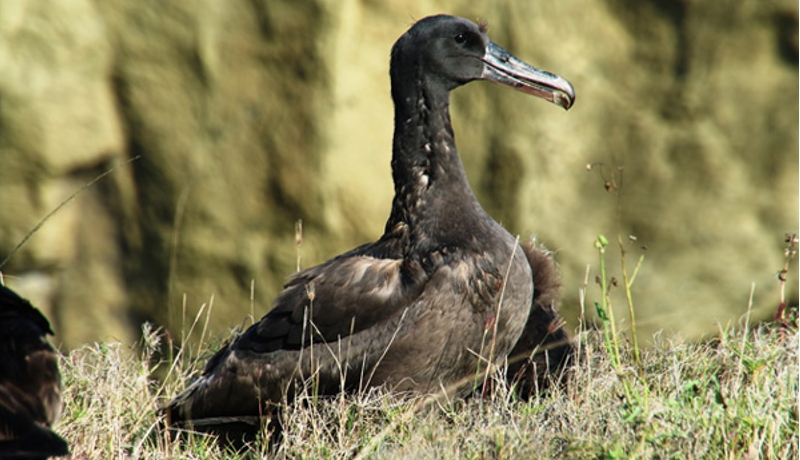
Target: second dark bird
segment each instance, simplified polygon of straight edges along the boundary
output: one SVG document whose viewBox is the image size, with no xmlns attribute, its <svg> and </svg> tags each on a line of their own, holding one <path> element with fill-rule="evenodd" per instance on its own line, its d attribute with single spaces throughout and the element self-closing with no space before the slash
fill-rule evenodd
<svg viewBox="0 0 800 460">
<path fill-rule="evenodd" d="M 47 335 L 53 334 L 48 321 L 40 311 L 7 287 L 0 285 L 0 459 L 33 459 L 69 455 L 69 450 L 66 441 L 50 429 L 61 414 L 61 377 L 58 366 L 58 355 L 47 340 Z"/>
</svg>

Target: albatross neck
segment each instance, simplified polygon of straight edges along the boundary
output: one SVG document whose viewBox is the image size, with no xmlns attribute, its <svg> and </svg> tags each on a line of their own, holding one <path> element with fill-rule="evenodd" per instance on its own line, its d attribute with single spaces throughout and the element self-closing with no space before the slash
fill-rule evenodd
<svg viewBox="0 0 800 460">
<path fill-rule="evenodd" d="M 393 145 L 392 169 L 395 189 L 391 215 L 386 225 L 387 234 L 400 225 L 407 226 L 412 240 L 436 241 L 443 244 L 454 243 L 486 225 L 475 225 L 488 217 L 479 204 L 470 187 L 456 147 L 449 111 L 450 88 L 426 82 L 423 78 L 402 79 L 403 85 L 397 84 L 394 77 L 392 92 L 395 105 L 395 127 Z M 409 80 L 416 84 L 408 84 Z"/>
</svg>

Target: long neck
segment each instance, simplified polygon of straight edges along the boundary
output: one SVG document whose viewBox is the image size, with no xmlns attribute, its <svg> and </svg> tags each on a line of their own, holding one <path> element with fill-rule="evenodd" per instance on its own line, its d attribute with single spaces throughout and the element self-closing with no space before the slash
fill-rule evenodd
<svg viewBox="0 0 800 460">
<path fill-rule="evenodd" d="M 449 112 L 449 89 L 425 80 L 418 72 L 406 72 L 405 76 L 392 74 L 392 93 L 395 105 L 395 126 L 393 146 L 392 168 L 395 190 L 391 214 L 386 225 L 387 234 L 399 226 L 406 226 L 411 244 L 460 244 L 456 240 L 466 233 L 458 231 L 466 227 L 472 230 L 485 213 L 478 203 L 469 185 L 456 148 Z"/>
</svg>

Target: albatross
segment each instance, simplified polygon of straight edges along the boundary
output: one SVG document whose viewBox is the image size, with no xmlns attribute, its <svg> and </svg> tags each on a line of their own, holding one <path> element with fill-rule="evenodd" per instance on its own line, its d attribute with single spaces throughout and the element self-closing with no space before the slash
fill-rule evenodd
<svg viewBox="0 0 800 460">
<path fill-rule="evenodd" d="M 168 423 L 174 426 L 212 427 L 269 414 L 273 405 L 285 401 L 306 381 L 321 395 L 381 386 L 395 392 L 442 393 L 463 397 L 475 388 L 477 375 L 488 366 L 502 364 L 512 350 L 524 354 L 541 343 L 557 324 L 552 298 L 558 284 L 547 279 L 542 293 L 534 274 L 553 277 L 552 260 L 530 246 L 525 247 L 482 208 L 470 187 L 457 150 L 449 112 L 450 91 L 475 80 L 485 80 L 508 86 L 569 110 L 576 97 L 569 81 L 524 63 L 488 39 L 485 27 L 461 18 L 439 14 L 418 21 L 396 41 L 391 52 L 390 72 L 395 124 L 391 164 L 395 195 L 382 237 L 292 276 L 266 315 L 227 344 L 210 359 L 201 375 L 166 406 Z M 525 379 L 535 378 L 522 363 L 514 368 Z M 516 346 L 524 330 L 529 331 L 523 345 Z"/>
</svg>

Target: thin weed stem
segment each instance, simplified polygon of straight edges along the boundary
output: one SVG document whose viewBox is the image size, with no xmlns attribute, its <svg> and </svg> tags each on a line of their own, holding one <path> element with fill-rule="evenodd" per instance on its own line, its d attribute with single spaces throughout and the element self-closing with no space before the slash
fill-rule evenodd
<svg viewBox="0 0 800 460">
<path fill-rule="evenodd" d="M 295 224 L 295 234 L 296 256 L 296 270 L 297 272 L 301 271 L 302 267 L 302 256 L 303 234 L 303 226 L 302 219 L 298 219 Z"/>
<path fill-rule="evenodd" d="M 791 260 L 793 260 L 797 253 L 798 235 L 796 234 L 786 234 L 785 239 L 786 247 L 784 250 L 784 264 L 778 276 L 779 282 L 779 305 L 775 316 L 775 320 L 781 323 L 784 327 L 788 327 L 790 319 L 786 317 L 786 313 L 787 305 L 785 289 L 788 271 Z"/>
<path fill-rule="evenodd" d="M 755 288 L 755 284 L 754 281 L 751 285 L 750 293 L 748 299 L 747 310 L 745 318 L 745 323 L 741 341 L 740 350 L 740 355 L 741 357 L 745 356 L 746 346 L 747 342 L 754 296 Z M 737 371 L 741 377 L 743 368 L 743 359 L 739 359 Z"/>
<path fill-rule="evenodd" d="M 179 196 L 176 205 L 171 238 L 170 256 L 169 263 L 169 271 L 167 281 L 168 290 L 167 295 L 168 314 L 167 325 L 170 330 L 173 326 L 171 313 L 178 269 L 178 250 L 180 234 L 180 230 L 182 227 L 183 219 L 190 194 L 191 186 L 183 188 Z M 185 317 L 186 299 L 184 292 L 182 309 L 184 308 L 181 326 L 185 325 Z"/>
<path fill-rule="evenodd" d="M 508 280 L 514 260 L 514 257 L 519 246 L 519 235 L 517 235 L 511 254 L 504 278 L 502 287 L 495 311 L 492 327 L 492 335 L 486 369 L 485 368 L 483 385 L 486 387 L 490 375 L 494 368 L 493 364 L 495 360 L 497 337 L 498 333 L 499 321 L 503 302 Z"/>
<path fill-rule="evenodd" d="M 114 165 L 91 180 L 78 189 L 49 213 L 32 229 L 26 234 L 23 238 L 8 254 L 0 263 L 0 268 L 2 268 L 37 231 L 51 218 L 65 206 L 74 200 L 78 196 L 99 181 L 114 171 L 120 166 L 126 166 L 142 157 L 138 155 L 119 164 Z"/>
<path fill-rule="evenodd" d="M 595 247 L 599 252 L 600 277 L 599 281 L 602 292 L 602 297 L 601 304 L 595 303 L 596 310 L 603 323 L 604 336 L 605 344 L 611 358 L 612 364 L 617 372 L 621 374 L 621 366 L 615 321 L 609 293 L 610 293 L 610 286 L 608 280 L 605 259 L 605 253 L 608 245 L 608 241 L 605 236 L 599 235 L 595 243 Z"/>
<path fill-rule="evenodd" d="M 629 278 L 626 263 L 626 257 L 627 251 L 619 232 L 617 238 L 621 256 L 620 261 L 623 280 L 629 313 L 634 356 L 637 366 L 639 377 L 643 379 L 644 373 L 644 366 L 641 359 L 636 328 L 635 312 L 632 298 L 631 287 L 640 267 L 644 259 L 644 255 L 641 256 L 634 271 L 634 277 Z"/>
</svg>

